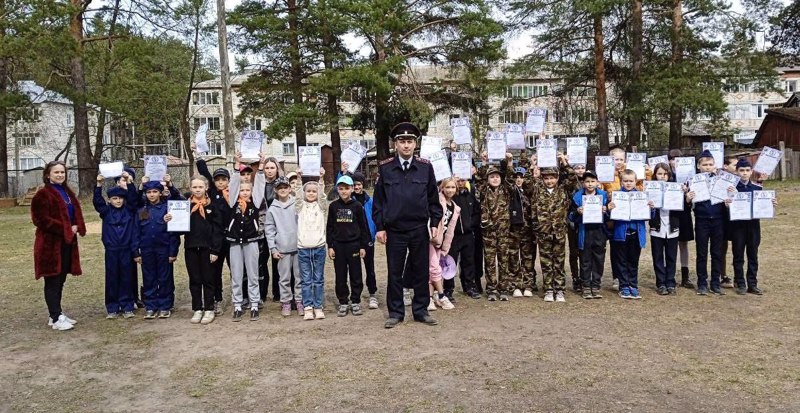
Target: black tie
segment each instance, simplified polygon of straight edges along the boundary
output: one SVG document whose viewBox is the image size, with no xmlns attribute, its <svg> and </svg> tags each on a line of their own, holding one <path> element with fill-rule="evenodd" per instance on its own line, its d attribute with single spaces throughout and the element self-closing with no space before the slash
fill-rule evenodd
<svg viewBox="0 0 800 413">
<path fill-rule="evenodd" d="M 408 170 L 409 165 L 409 161 L 404 161 L 403 164 L 403 170 L 406 171 Z"/>
</svg>

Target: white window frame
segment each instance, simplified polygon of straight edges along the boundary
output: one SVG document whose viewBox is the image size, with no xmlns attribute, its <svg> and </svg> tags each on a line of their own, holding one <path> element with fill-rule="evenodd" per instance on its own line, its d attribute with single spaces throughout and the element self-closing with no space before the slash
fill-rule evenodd
<svg viewBox="0 0 800 413">
<path fill-rule="evenodd" d="M 296 154 L 296 146 L 295 142 L 283 142 L 282 145 L 282 152 L 283 156 L 295 156 Z"/>
</svg>

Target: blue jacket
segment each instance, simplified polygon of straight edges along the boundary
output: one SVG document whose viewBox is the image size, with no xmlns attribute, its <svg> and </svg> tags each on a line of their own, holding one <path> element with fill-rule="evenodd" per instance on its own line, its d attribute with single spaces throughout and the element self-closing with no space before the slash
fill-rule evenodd
<svg viewBox="0 0 800 413">
<path fill-rule="evenodd" d="M 623 221 L 619 220 L 612 220 L 614 225 L 613 228 L 612 241 L 625 241 L 627 229 L 630 227 L 635 227 L 638 235 L 640 246 L 642 248 L 646 247 L 647 235 L 646 220 Z M 635 189 L 628 191 L 621 187 L 620 191 L 629 192 L 638 191 Z M 655 210 L 651 208 L 651 218 L 654 216 Z"/>
<path fill-rule="evenodd" d="M 147 250 L 169 248 L 169 257 L 177 257 L 180 244 L 180 237 L 178 233 L 171 232 L 167 232 L 167 224 L 164 220 L 164 217 L 167 213 L 167 202 L 162 199 L 155 205 L 148 202 L 137 212 L 139 223 L 138 229 L 140 242 L 140 250 Z"/>
<path fill-rule="evenodd" d="M 368 225 L 370 233 L 370 243 L 374 243 L 377 230 L 372 214 L 373 201 L 371 197 L 365 192 L 367 191 L 362 191 L 362 194 L 360 195 L 353 192 L 352 197 L 359 201 L 363 205 L 365 212 Z M 337 172 L 336 182 L 342 176 L 343 176 L 342 172 Z M 346 176 L 352 176 L 351 174 L 347 173 Z M 336 189 L 334 185 L 334 192 Z"/>
<path fill-rule="evenodd" d="M 585 234 L 586 229 L 600 229 L 607 233 L 605 222 L 609 215 L 606 212 L 603 216 L 604 223 L 600 224 L 583 224 L 581 216 L 574 210 L 569 217 L 572 222 L 575 223 L 578 231 L 578 248 L 583 250 L 584 246 Z M 576 209 L 582 206 L 582 198 L 585 193 L 585 189 L 581 187 L 573 196 L 573 203 Z M 608 193 L 598 188 L 594 191 L 602 198 L 602 205 L 605 206 L 608 204 Z"/>
<path fill-rule="evenodd" d="M 119 208 L 115 208 L 109 203 L 107 203 L 102 194 L 102 187 L 95 187 L 93 198 L 93 205 L 102 220 L 102 241 L 105 248 L 113 251 L 130 250 L 134 251 L 134 256 L 139 256 L 138 252 L 139 244 L 139 235 L 136 229 L 138 225 L 138 218 L 135 212 L 124 205 Z"/>
</svg>

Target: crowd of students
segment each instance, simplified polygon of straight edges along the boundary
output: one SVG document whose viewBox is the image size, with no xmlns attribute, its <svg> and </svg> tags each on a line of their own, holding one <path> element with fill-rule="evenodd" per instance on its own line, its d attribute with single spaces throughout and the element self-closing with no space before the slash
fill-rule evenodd
<svg viewBox="0 0 800 413">
<path fill-rule="evenodd" d="M 374 262 L 376 231 L 371 198 L 364 189 L 365 176 L 349 172 L 345 163 L 337 177 L 335 191 L 326 194 L 323 168 L 318 172 L 319 179 L 302 183 L 302 170 L 287 178 L 274 158 L 262 158 L 251 164 L 241 163 L 238 155 L 235 171 L 220 168 L 211 173 L 202 159 L 197 162 L 198 172 L 184 195 L 174 186 L 168 174 L 161 182 L 142 177 L 137 188 L 135 172 L 128 168 L 102 196 L 106 178 L 98 175 L 92 204 L 102 220 L 102 241 L 105 248 L 105 307 L 108 319 L 135 317 L 135 307 L 144 307 L 144 319 L 170 318 L 175 304 L 173 267 L 183 237 L 184 258 L 188 274 L 193 324 L 208 324 L 224 313 L 222 273 L 225 261 L 229 265 L 232 321 L 241 321 L 248 310 L 250 321 L 258 320 L 269 290 L 270 260 L 274 295 L 281 304 L 281 314 L 287 318 L 294 311 L 305 320 L 324 319 L 324 270 L 326 257 L 334 262 L 337 317 L 364 315 L 361 298 L 364 287 L 362 260 L 366 271 L 369 310 L 379 308 Z M 533 297 L 539 292 L 534 264 L 538 252 L 541 266 L 543 298 L 547 302 L 565 302 L 566 281 L 565 261 L 568 253 L 573 289 L 585 299 L 602 298 L 601 285 L 608 246 L 614 287 L 622 299 L 639 299 L 639 258 L 649 235 L 658 295 L 677 295 L 676 271 L 681 264 L 680 286 L 696 290 L 698 295 L 724 294 L 722 287 L 734 287 L 737 294 L 762 294 L 758 284 L 759 220 L 729 221 L 725 209 L 729 203 L 693 202 L 694 194 L 684 182 L 685 202 L 683 211 L 669 211 L 651 206 L 650 220 L 611 220 L 613 191 L 643 191 L 643 180 L 625 166 L 625 152 L 617 147 L 609 152 L 616 162 L 615 182 L 600 183 L 597 174 L 582 165 L 571 165 L 565 154 L 558 154 L 558 168 L 538 168 L 535 155 L 522 154 L 516 163 L 511 153 L 500 163 L 489 163 L 485 155 L 470 179 L 451 177 L 439 182 L 439 200 L 444 216 L 431 232 L 429 251 L 429 310 L 456 308 L 454 266 L 458 267 L 462 290 L 469 298 L 507 301 L 512 297 Z M 35 249 L 36 277 L 45 277 L 45 294 L 53 330 L 69 330 L 77 323 L 59 308 L 66 274 L 81 274 L 76 236 L 86 234 L 79 202 L 65 184 L 66 166 L 52 161 L 44 168 L 44 188 L 34 197 L 31 214 L 37 228 Z M 741 179 L 729 192 L 758 190 L 749 161 L 730 156 L 724 168 Z M 184 233 L 168 231 L 168 200 L 190 201 L 190 230 Z M 678 149 L 669 152 L 669 162 L 646 168 L 646 180 L 675 181 L 674 158 L 682 156 Z M 583 201 L 585 195 L 598 195 L 602 199 L 603 223 L 582 223 Z M 696 159 L 699 172 L 716 174 L 713 156 L 706 150 Z M 697 286 L 689 278 L 688 241 L 695 240 Z M 732 242 L 734 278 L 731 282 L 724 269 L 728 240 Z M 142 272 L 141 301 L 138 297 L 138 263 Z M 405 305 L 412 305 L 411 289 L 404 290 Z"/>
</svg>

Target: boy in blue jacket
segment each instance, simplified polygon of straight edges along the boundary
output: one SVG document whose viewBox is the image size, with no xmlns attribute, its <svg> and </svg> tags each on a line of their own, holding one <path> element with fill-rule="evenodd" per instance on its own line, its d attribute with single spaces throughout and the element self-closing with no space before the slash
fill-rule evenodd
<svg viewBox="0 0 800 413">
<path fill-rule="evenodd" d="M 583 175 L 583 188 L 577 191 L 573 197 L 573 203 L 575 207 L 575 213 L 571 215 L 571 220 L 576 224 L 577 232 L 577 246 L 580 252 L 580 260 L 582 291 L 583 299 L 598 299 L 602 298 L 600 291 L 605 260 L 606 248 L 608 237 L 605 221 L 607 212 L 608 196 L 606 192 L 599 188 L 600 185 L 596 174 L 590 170 L 586 170 Z M 582 219 L 583 209 L 583 196 L 600 195 L 603 209 L 603 223 L 592 223 L 584 224 Z"/>
<path fill-rule="evenodd" d="M 139 240 L 137 231 L 138 221 L 134 209 L 125 206 L 127 197 L 136 195 L 135 191 L 129 191 L 130 184 L 124 179 L 107 191 L 108 202 L 102 197 L 102 190 L 104 179 L 103 175 L 98 175 L 93 198 L 93 206 L 99 214 L 102 221 L 102 240 L 105 250 L 105 303 L 108 319 L 117 319 L 119 311 L 123 313 L 125 319 L 134 317 L 133 274 L 135 251 L 138 251 Z"/>
</svg>

